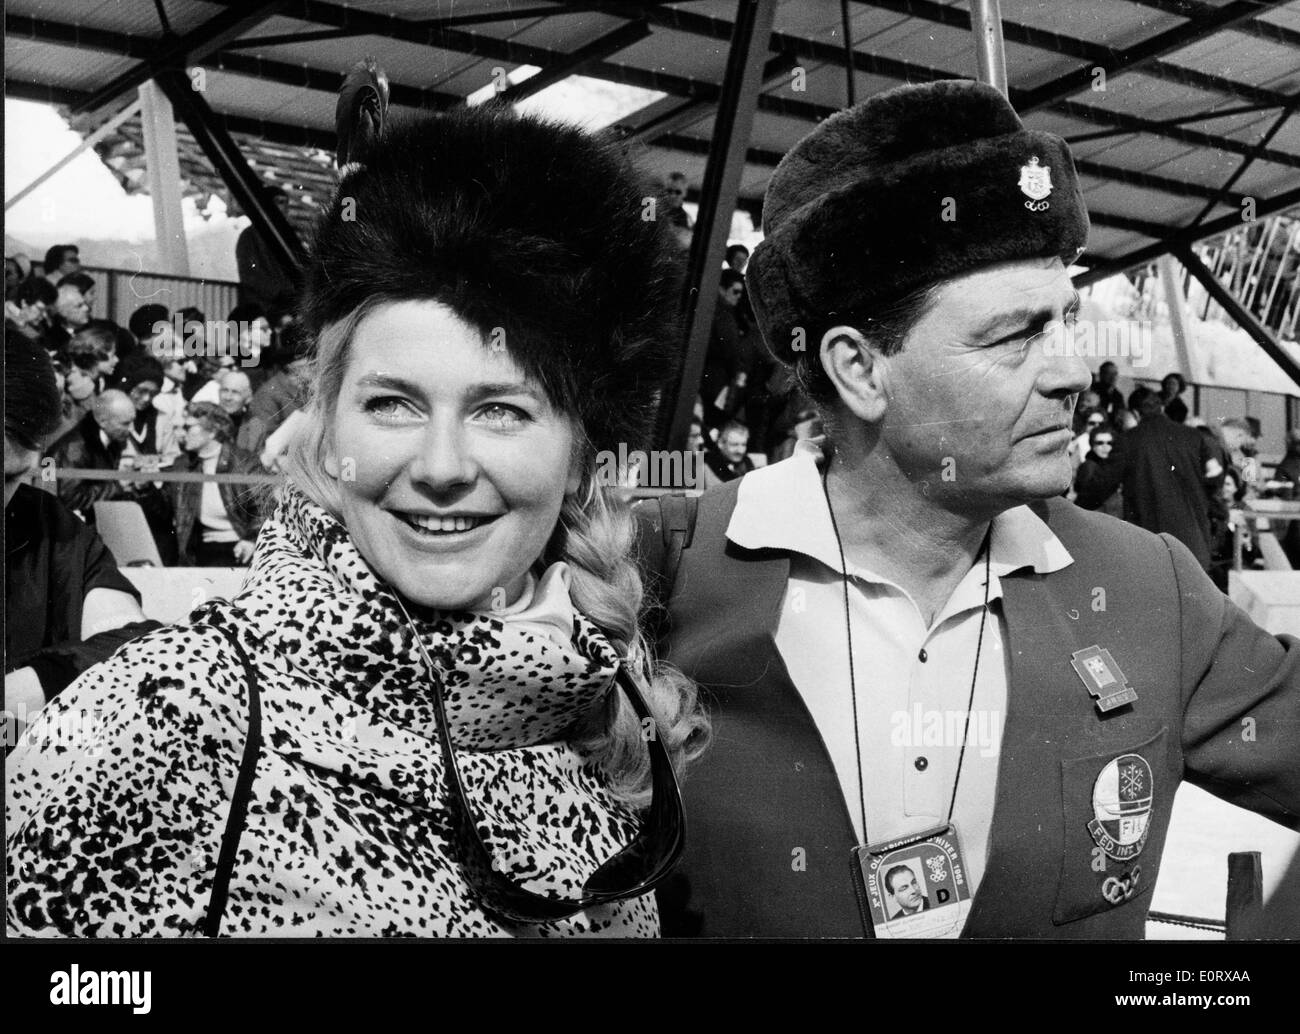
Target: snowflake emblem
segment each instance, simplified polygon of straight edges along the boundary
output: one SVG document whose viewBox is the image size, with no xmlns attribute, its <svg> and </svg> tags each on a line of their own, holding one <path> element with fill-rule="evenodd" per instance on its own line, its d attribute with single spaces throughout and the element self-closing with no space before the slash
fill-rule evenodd
<svg viewBox="0 0 1300 1034">
<path fill-rule="evenodd" d="M 945 866 L 945 859 L 940 856 L 935 856 L 927 859 L 926 864 L 930 870 L 929 877 L 932 882 L 941 882 L 947 879 L 947 874 Z"/>
<path fill-rule="evenodd" d="M 1124 799 L 1133 800 L 1140 796 L 1144 788 L 1144 775 L 1141 767 L 1136 764 L 1128 764 L 1121 769 L 1121 795 Z"/>
</svg>

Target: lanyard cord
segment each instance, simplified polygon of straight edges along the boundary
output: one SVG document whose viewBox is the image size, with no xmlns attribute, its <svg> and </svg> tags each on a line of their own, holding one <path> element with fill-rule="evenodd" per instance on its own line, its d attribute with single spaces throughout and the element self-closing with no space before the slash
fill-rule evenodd
<svg viewBox="0 0 1300 1034">
<path fill-rule="evenodd" d="M 857 775 L 863 842 L 868 843 L 864 788 L 853 652 L 847 568 L 841 535 L 829 493 L 828 479 L 829 465 L 821 478 L 839 556 L 843 596 L 846 637 L 849 659 L 849 672 Z M 967 741 L 988 609 L 991 576 L 991 540 L 992 524 L 990 523 L 982 545 L 985 558 L 986 575 L 979 633 L 960 753 L 946 823 L 951 825 Z"/>
</svg>

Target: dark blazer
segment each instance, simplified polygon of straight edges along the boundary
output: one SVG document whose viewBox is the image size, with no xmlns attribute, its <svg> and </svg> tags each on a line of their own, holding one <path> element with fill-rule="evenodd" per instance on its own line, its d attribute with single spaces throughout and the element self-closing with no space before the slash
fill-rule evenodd
<svg viewBox="0 0 1300 1034">
<path fill-rule="evenodd" d="M 260 505 L 260 487 L 224 483 L 217 485 L 223 505 L 234 529 L 243 540 L 254 541 L 264 520 Z M 175 518 L 179 555 L 178 563 L 183 567 L 195 564 L 191 539 L 197 530 L 201 507 L 203 482 L 180 482 L 171 484 L 174 496 Z M 226 442 L 223 446 L 216 468 L 216 473 L 263 473 L 260 464 L 254 456 Z M 202 465 L 193 454 L 185 452 L 172 469 L 179 471 L 202 471 Z"/>
<path fill-rule="evenodd" d="M 1010 664 L 1007 707 L 987 866 L 964 932 L 969 937 L 1141 939 L 1178 784 L 1185 778 L 1224 799 L 1300 829 L 1300 639 L 1266 635 L 1218 591 L 1182 544 L 1052 498 L 1033 507 L 1073 556 L 1074 564 L 1047 575 L 1025 569 L 1002 578 Z M 740 548 L 724 538 L 740 480 L 703 494 L 691 544 L 682 551 L 659 653 L 699 682 L 714 723 L 714 742 L 686 778 L 687 846 L 679 874 L 659 892 L 664 934 L 723 937 L 861 937 L 871 933 L 851 875 L 852 823 L 827 749 L 775 646 L 774 635 L 790 569 L 787 553 Z M 1138 753 L 1151 765 L 1154 787 L 1148 838 L 1138 857 L 1093 868 L 1099 852 L 1089 832 L 1094 784 L 1108 763 L 1126 753 Z M 1094 644 L 1108 648 L 1139 699 L 1102 717 L 1071 663 L 1071 654 Z M 653 502 L 638 507 L 639 538 L 648 569 L 663 569 L 657 505 Z"/>
<path fill-rule="evenodd" d="M 1113 462 L 1123 481 L 1124 518 L 1148 530 L 1171 534 L 1191 550 L 1204 569 L 1209 567 L 1211 554 L 1210 500 L 1205 469 L 1207 461 L 1213 457 L 1211 446 L 1199 431 L 1175 422 L 1161 413 L 1143 417 L 1140 423 L 1119 440 Z"/>
<path fill-rule="evenodd" d="M 125 443 L 110 442 L 106 447 L 100 438 L 100 429 L 91 411 L 85 414 L 81 420 L 51 445 L 47 452 L 54 461 L 56 478 L 60 469 L 70 468 L 114 470 L 119 468 Z M 93 503 L 126 497 L 125 493 L 117 481 L 90 481 L 58 478 L 57 482 L 59 499 L 69 508 L 80 513 L 87 522 L 93 523 Z"/>
</svg>

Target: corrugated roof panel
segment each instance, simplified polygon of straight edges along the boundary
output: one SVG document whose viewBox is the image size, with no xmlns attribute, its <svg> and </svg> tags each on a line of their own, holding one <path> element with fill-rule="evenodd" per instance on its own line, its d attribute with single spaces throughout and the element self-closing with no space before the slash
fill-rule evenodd
<svg viewBox="0 0 1300 1034">
<path fill-rule="evenodd" d="M 1087 264 L 1098 260 L 1115 258 L 1151 243 L 1151 239 L 1143 235 L 1127 231 L 1093 225 L 1090 232 L 1087 250 L 1080 260 L 1081 264 Z"/>
<path fill-rule="evenodd" d="M 1239 32 L 1221 33 L 1169 55 L 1166 59 L 1169 63 L 1220 76 L 1251 85 L 1261 86 L 1269 81 L 1293 75 L 1300 66 L 1300 52 L 1294 48 Z"/>
<path fill-rule="evenodd" d="M 1088 207 L 1106 213 L 1159 223 L 1181 225 L 1203 207 L 1205 200 L 1191 197 L 1180 197 L 1167 193 L 1085 175 L 1080 177 Z"/>
<path fill-rule="evenodd" d="M 23 15 L 69 24 L 109 30 L 154 38 L 162 37 L 162 26 L 153 0 L 9 0 L 4 5 L 7 14 Z M 178 34 L 188 32 L 220 13 L 224 6 L 185 0 L 169 0 L 164 4 L 172 30 Z"/>
<path fill-rule="evenodd" d="M 11 37 L 5 37 L 5 77 L 52 86 L 90 91 L 134 66 L 138 62 L 131 58 Z"/>
<path fill-rule="evenodd" d="M 1300 32 L 1300 3 L 1290 3 L 1279 8 L 1273 9 L 1263 14 L 1255 20 L 1270 22 L 1280 26 L 1294 29 Z"/>
<path fill-rule="evenodd" d="M 1145 6 L 1108 0 L 1071 0 L 1067 4 L 1056 0 L 1002 0 L 1000 7 L 1003 21 L 1021 24 L 1078 39 L 1082 39 L 1119 49 L 1125 49 L 1151 37 L 1183 23 L 1183 19 Z M 959 6 L 969 6 L 959 0 Z"/>
<path fill-rule="evenodd" d="M 498 22 L 477 26 L 464 26 L 467 30 L 481 34 L 508 38 L 527 45 L 542 47 L 566 54 L 572 53 L 584 45 L 625 25 L 630 19 L 589 11 L 510 22 Z M 651 32 L 658 34 L 667 31 L 656 27 Z"/>
<path fill-rule="evenodd" d="M 1175 118 L 1225 106 L 1230 98 L 1225 94 L 1203 90 L 1133 72 L 1128 74 L 1107 76 L 1104 90 L 1085 89 L 1071 98 L 1077 102 L 1106 111 L 1127 114 L 1153 120 Z"/>
</svg>

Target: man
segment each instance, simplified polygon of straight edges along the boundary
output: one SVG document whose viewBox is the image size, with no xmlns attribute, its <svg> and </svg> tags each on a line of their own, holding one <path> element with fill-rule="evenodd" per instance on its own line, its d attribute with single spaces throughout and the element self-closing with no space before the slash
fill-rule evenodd
<svg viewBox="0 0 1300 1034">
<path fill-rule="evenodd" d="M 34 277 L 25 280 L 19 284 L 12 299 L 7 299 L 5 303 L 5 326 L 32 340 L 42 340 L 49 329 L 48 314 L 57 301 L 58 291 L 47 279 Z"/>
<path fill-rule="evenodd" d="M 700 388 L 706 426 L 719 429 L 727 416 L 737 411 L 747 380 L 745 361 L 746 352 L 736 311 L 744 291 L 744 277 L 730 268 L 721 272 L 718 288 L 718 303 L 714 311 L 711 338 L 705 361 Z"/>
<path fill-rule="evenodd" d="M 1124 397 L 1117 387 L 1118 367 L 1114 362 L 1106 361 L 1101 364 L 1096 378 L 1091 388 L 1099 396 L 1101 410 L 1106 414 L 1107 422 L 1113 425 L 1116 421 L 1118 411 L 1124 408 Z"/>
<path fill-rule="evenodd" d="M 60 352 L 66 349 L 74 333 L 87 325 L 90 319 L 91 301 L 84 290 L 87 280 L 93 293 L 93 281 L 83 274 L 75 273 L 60 280 L 52 315 L 50 331 L 47 337 L 47 347 Z"/>
<path fill-rule="evenodd" d="M 296 293 L 296 270 L 283 264 L 278 256 L 263 239 L 260 233 L 251 224 L 239 234 L 236 245 L 236 258 L 239 281 L 239 304 L 254 304 L 265 310 L 276 322 L 283 313 L 292 311 Z M 267 197 L 283 215 L 288 216 L 290 201 L 289 195 L 281 188 L 269 188 L 266 192 Z"/>
<path fill-rule="evenodd" d="M 1183 542 L 1208 572 L 1211 562 L 1210 499 L 1224 472 L 1206 440 L 1198 430 L 1173 421 L 1161 396 L 1151 392 L 1139 401 L 1140 424 L 1122 438 L 1112 473 L 1123 482 L 1124 518 L 1152 532 L 1171 534 Z"/>
<path fill-rule="evenodd" d="M 151 303 L 138 307 L 129 317 L 128 328 L 139 344 L 141 353 L 158 359 L 172 352 L 174 334 L 169 311 L 165 306 L 155 303 Z"/>
<path fill-rule="evenodd" d="M 118 470 L 136 417 L 136 407 L 125 392 L 109 389 L 97 397 L 92 411 L 51 446 L 49 453 L 53 460 L 60 500 L 89 524 L 94 522 L 93 503 L 131 497 L 118 481 L 85 480 L 57 477 L 60 469 Z"/>
<path fill-rule="evenodd" d="M 641 504 L 641 543 L 652 589 L 668 603 L 660 654 L 702 685 L 714 724 L 713 743 L 684 786 L 691 829 L 677 882 L 659 893 L 665 935 L 869 937 L 873 931 L 859 874 L 868 861 L 912 839 L 960 867 L 974 898 L 963 936 L 1141 939 L 1178 785 L 1185 778 L 1235 803 L 1300 827 L 1300 767 L 1294 763 L 1300 710 L 1300 641 L 1266 635 L 1218 592 L 1183 544 L 1068 504 L 1072 409 L 1090 379 L 1082 361 L 1044 343 L 1078 301 L 1066 271 L 1087 240 L 1088 219 L 1065 141 L 1025 129 L 1000 93 L 973 82 L 939 82 L 889 91 L 824 121 L 774 171 L 764 204 L 764 235 L 748 267 L 756 312 L 768 347 L 794 370 L 823 415 L 833 458 L 799 453 L 704 494 L 692 523 L 689 507 Z M 1255 734 L 1244 744 L 1239 718 L 1248 714 Z"/>
<path fill-rule="evenodd" d="M 720 431 L 716 445 L 706 440 L 703 444 L 704 458 L 704 487 L 709 488 L 736 479 L 755 469 L 754 461 L 747 456 L 750 433 L 744 424 L 730 420 Z"/>
<path fill-rule="evenodd" d="M 250 562 L 261 521 L 256 505 L 257 487 L 215 482 L 181 482 L 173 484 L 180 566 L 242 566 Z M 185 451 L 176 469 L 199 470 L 207 474 L 261 472 L 256 457 L 236 447 L 232 441 L 234 430 L 232 420 L 221 407 L 201 402 L 191 404 L 185 417 L 183 441 Z"/>
<path fill-rule="evenodd" d="M 57 287 L 62 278 L 70 274 L 80 271 L 81 267 L 78 246 L 66 244 L 57 244 L 48 249 L 45 255 L 43 265 L 44 277 L 52 286 Z"/>
<path fill-rule="evenodd" d="M 667 177 L 662 198 L 663 217 L 671 228 L 679 250 L 684 253 L 689 251 L 692 239 L 692 220 L 683 207 L 687 191 L 687 179 L 683 172 L 673 172 Z"/>
<path fill-rule="evenodd" d="M 263 419 L 252 415 L 251 404 L 254 395 L 248 375 L 240 370 L 225 370 L 218 377 L 218 404 L 231 419 L 234 429 L 234 443 L 236 447 L 254 457 L 259 456 L 269 432 Z"/>
<path fill-rule="evenodd" d="M 726 266 L 740 274 L 744 275 L 751 251 L 743 244 L 732 244 L 726 248 L 725 260 Z"/>
<path fill-rule="evenodd" d="M 923 888 L 918 882 L 914 871 L 909 865 L 898 864 L 886 871 L 883 881 L 888 892 L 896 901 L 897 907 L 888 915 L 891 920 L 919 913 L 930 908 L 930 901 Z"/>
<path fill-rule="evenodd" d="M 5 405 L 6 645 L 5 709 L 22 723 L 89 666 L 108 657 L 121 643 L 158 625 L 144 622 L 139 591 L 118 571 L 116 562 L 97 534 L 51 494 L 24 483 L 34 470 L 49 431 L 58 420 L 60 410 L 54 371 L 46 353 L 31 340 L 8 332 L 5 339 Z"/>
</svg>

